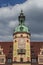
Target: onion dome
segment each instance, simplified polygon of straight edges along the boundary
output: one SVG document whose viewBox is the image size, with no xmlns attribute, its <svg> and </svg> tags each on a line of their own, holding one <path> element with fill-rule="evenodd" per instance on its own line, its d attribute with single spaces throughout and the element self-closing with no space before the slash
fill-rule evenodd
<svg viewBox="0 0 43 65">
<path fill-rule="evenodd" d="M 25 32 L 30 33 L 30 29 L 25 25 L 25 17 L 23 12 L 22 9 L 19 17 L 18 15 L 19 25 L 15 28 L 14 33 L 21 32 Z"/>
</svg>

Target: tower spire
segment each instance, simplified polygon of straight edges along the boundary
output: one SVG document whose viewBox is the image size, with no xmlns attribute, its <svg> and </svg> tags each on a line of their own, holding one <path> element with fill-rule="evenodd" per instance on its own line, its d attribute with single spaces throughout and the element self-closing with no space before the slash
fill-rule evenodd
<svg viewBox="0 0 43 65">
<path fill-rule="evenodd" d="M 22 9 L 21 12 L 19 16 L 18 15 L 19 24 L 24 24 L 25 18 L 23 11 Z"/>
</svg>

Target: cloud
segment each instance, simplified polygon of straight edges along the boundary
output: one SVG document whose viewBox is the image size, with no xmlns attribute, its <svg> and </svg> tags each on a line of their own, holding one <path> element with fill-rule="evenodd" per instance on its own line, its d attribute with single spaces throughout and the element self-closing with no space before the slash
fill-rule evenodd
<svg viewBox="0 0 43 65">
<path fill-rule="evenodd" d="M 32 34 L 31 39 L 31 41 L 36 41 L 41 42 L 39 41 L 43 42 L 43 34 Z"/>
<path fill-rule="evenodd" d="M 14 20 L 16 21 L 10 21 L 9 23 L 9 27 L 13 28 L 13 26 L 14 28 L 16 24 L 17 27 L 18 21 Z"/>
<path fill-rule="evenodd" d="M 12 35 L 10 36 L 6 35 L 8 36 L 4 35 L 6 36 L 0 36 L 0 40 L 1 42 L 4 41 L 2 42 L 6 41 L 5 42 L 9 41 L 13 41 L 13 39 Z"/>
<path fill-rule="evenodd" d="M 25 22 L 26 26 L 30 27 L 28 26 L 30 26 L 31 36 L 32 34 L 31 38 L 31 42 L 32 40 L 37 41 L 43 41 L 43 36 L 42 38 L 43 33 L 42 35 L 43 31 L 43 0 L 28 0 L 23 3 L 21 4 L 16 4 L 15 6 L 11 6 L 5 7 L 0 8 L 0 41 L 6 41 L 4 40 L 9 41 L 12 39 L 13 31 L 13 30 L 18 24 L 18 17 L 20 13 L 21 9 L 23 9 L 24 14 L 26 17 L 26 21 Z M 2 36 L 7 36 L 5 38 Z M 11 36 L 11 38 L 8 37 Z M 36 34 L 37 34 L 37 35 L 36 36 Z"/>
</svg>

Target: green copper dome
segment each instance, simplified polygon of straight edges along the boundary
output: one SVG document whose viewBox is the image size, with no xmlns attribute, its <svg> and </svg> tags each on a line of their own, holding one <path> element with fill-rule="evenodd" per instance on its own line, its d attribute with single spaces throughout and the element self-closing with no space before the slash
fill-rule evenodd
<svg viewBox="0 0 43 65">
<path fill-rule="evenodd" d="M 31 30 L 27 29 L 29 28 L 24 25 L 20 26 L 22 25 L 20 25 L 15 28 L 15 32 L 29 32 Z"/>
<path fill-rule="evenodd" d="M 30 33 L 30 29 L 29 31 L 28 27 L 26 27 L 24 23 L 25 19 L 25 17 L 22 11 L 21 12 L 19 18 L 18 16 L 19 24 L 15 29 L 14 33 L 19 32 L 25 32 Z"/>
</svg>

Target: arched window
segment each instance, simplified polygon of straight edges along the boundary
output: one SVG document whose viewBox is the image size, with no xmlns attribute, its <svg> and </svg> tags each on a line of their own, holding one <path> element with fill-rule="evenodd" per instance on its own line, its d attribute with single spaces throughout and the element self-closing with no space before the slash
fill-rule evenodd
<svg viewBox="0 0 43 65">
<path fill-rule="evenodd" d="M 15 44 L 17 41 L 18 40 L 15 40 Z"/>
<path fill-rule="evenodd" d="M 23 37 L 23 35 L 20 36 Z"/>
<path fill-rule="evenodd" d="M 27 40 L 27 44 L 29 41 L 30 40 Z"/>
</svg>

